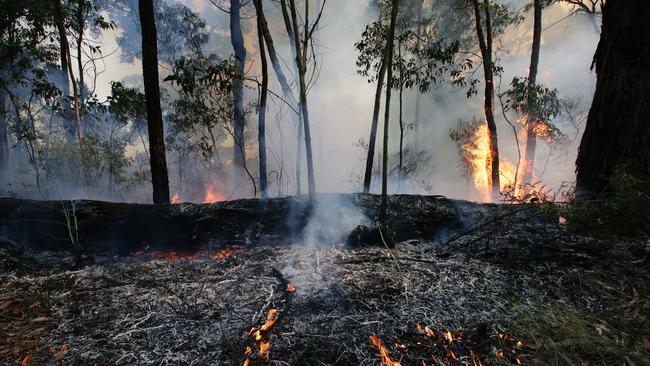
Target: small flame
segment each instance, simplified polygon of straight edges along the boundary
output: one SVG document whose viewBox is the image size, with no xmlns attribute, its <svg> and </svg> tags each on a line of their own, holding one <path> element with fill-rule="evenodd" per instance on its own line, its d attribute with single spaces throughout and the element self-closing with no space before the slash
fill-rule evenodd
<svg viewBox="0 0 650 366">
<path fill-rule="evenodd" d="M 189 260 L 204 259 L 221 260 L 225 259 L 241 251 L 241 248 L 234 247 L 232 248 L 226 248 L 215 251 L 179 252 L 181 251 L 153 251 L 146 253 L 142 250 L 132 252 L 131 255 L 136 256 L 144 256 L 145 254 L 155 259 L 176 260 L 182 260 L 180 259 Z"/>
<path fill-rule="evenodd" d="M 401 363 L 392 359 L 386 349 L 382 344 L 381 340 L 374 335 L 370 335 L 370 343 L 378 349 L 381 355 L 381 361 L 383 366 L 401 366 Z"/>
<path fill-rule="evenodd" d="M 287 283 L 286 292 L 295 292 L 296 290 L 294 286 L 290 283 Z"/>
<path fill-rule="evenodd" d="M 270 341 L 264 337 L 266 332 L 268 332 L 273 325 L 278 321 L 278 313 L 277 309 L 273 308 L 267 312 L 267 319 L 265 323 L 259 328 L 251 328 L 250 334 L 259 344 L 260 349 L 259 352 L 259 357 L 267 358 L 270 347 Z M 248 360 L 248 354 L 247 357 Z"/>
<path fill-rule="evenodd" d="M 226 200 L 224 194 L 215 190 L 214 184 L 208 184 L 205 188 L 203 203 L 210 203 L 221 202 Z"/>
<path fill-rule="evenodd" d="M 21 362 L 21 366 L 30 366 L 30 363 L 31 355 L 28 354 L 28 355 L 23 358 Z"/>
<path fill-rule="evenodd" d="M 172 196 L 171 201 L 172 204 L 176 204 L 180 202 L 180 194 L 177 192 Z"/>
<path fill-rule="evenodd" d="M 450 331 L 448 331 L 445 333 L 445 337 L 449 344 L 452 344 L 453 340 L 453 338 Z"/>
</svg>

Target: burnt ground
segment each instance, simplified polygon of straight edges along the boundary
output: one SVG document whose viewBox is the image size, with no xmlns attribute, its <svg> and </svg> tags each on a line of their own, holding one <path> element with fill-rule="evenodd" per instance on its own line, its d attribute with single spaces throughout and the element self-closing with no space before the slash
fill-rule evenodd
<svg viewBox="0 0 650 366">
<path fill-rule="evenodd" d="M 393 250 L 382 246 L 348 249 L 341 243 L 322 245 L 300 241 L 269 245 L 245 244 L 219 252 L 217 248 L 197 253 L 163 254 L 149 250 L 129 256 L 95 253 L 82 269 L 70 269 L 71 257 L 65 252 L 21 249 L 6 241 L 0 247 L 0 360 L 1 364 L 142 365 L 331 365 L 400 365 L 509 364 L 643 365 L 649 359 L 650 330 L 650 255 L 647 241 L 578 234 L 540 218 L 537 209 L 522 207 L 476 207 L 486 215 L 461 229 L 443 233 L 432 239 L 400 241 Z M 253 337 L 259 329 L 260 339 Z"/>
</svg>

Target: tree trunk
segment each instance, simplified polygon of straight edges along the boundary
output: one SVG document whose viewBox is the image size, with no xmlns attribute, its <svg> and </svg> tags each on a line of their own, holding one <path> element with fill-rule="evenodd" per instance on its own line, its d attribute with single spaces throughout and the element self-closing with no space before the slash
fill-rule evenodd
<svg viewBox="0 0 650 366">
<path fill-rule="evenodd" d="M 393 86 L 392 77 L 393 55 L 395 28 L 399 7 L 399 0 L 392 0 L 391 17 L 388 37 L 386 47 L 387 69 L 387 78 L 386 97 L 384 113 L 384 119 L 382 169 L 382 194 L 381 198 L 379 220 L 381 224 L 386 224 L 387 218 L 388 197 L 387 192 L 388 164 L 388 149 L 391 91 Z"/>
<path fill-rule="evenodd" d="M 296 52 L 296 56 L 295 60 L 299 76 L 300 102 L 300 107 L 302 112 L 302 116 L 304 133 L 305 147 L 308 175 L 308 190 L 311 202 L 314 199 L 316 190 L 315 185 L 314 171 L 309 118 L 307 99 L 306 74 L 307 48 L 309 44 L 309 36 L 308 8 L 309 0 L 305 1 L 304 28 L 304 39 L 301 40 L 298 29 L 299 25 L 297 19 L 297 13 L 295 4 L 295 0 L 289 0 L 289 4 Z"/>
<path fill-rule="evenodd" d="M 262 0 L 253 0 L 257 16 L 257 21 L 259 49 L 262 71 L 262 80 L 261 91 L 258 114 L 258 136 L 259 158 L 260 189 L 262 199 L 268 199 L 267 169 L 265 135 L 265 120 L 268 89 L 268 67 L 266 57 L 264 34 L 265 25 L 261 24 L 264 22 Z"/>
<path fill-rule="evenodd" d="M 302 174 L 301 170 L 302 166 L 302 146 L 303 124 L 302 109 L 298 101 L 298 128 L 296 158 L 296 194 L 301 195 L 301 182 Z M 291 17 L 288 10 L 286 0 L 281 0 L 280 2 L 284 22 L 290 45 L 293 60 L 296 60 L 298 53 L 296 49 L 296 36 L 293 29 Z M 296 73 L 300 73 L 297 67 L 295 69 Z M 296 66 L 295 62 L 293 66 Z"/>
<path fill-rule="evenodd" d="M 60 0 L 55 0 L 55 4 L 56 10 L 55 14 L 56 18 L 55 21 L 59 38 L 60 52 L 62 91 L 65 98 L 69 97 L 70 93 L 70 79 L 68 71 L 68 57 L 69 47 L 66 34 L 66 30 L 64 20 L 64 14 Z M 74 140 L 75 132 L 76 127 L 72 121 L 66 118 L 64 122 L 64 127 L 67 141 L 71 144 Z M 64 105 L 65 116 L 67 116 L 71 109 L 69 104 L 67 101 Z"/>
<path fill-rule="evenodd" d="M 414 116 L 413 127 L 413 146 L 412 151 L 419 151 L 421 145 L 422 137 L 422 128 L 420 119 L 421 111 L 421 105 L 422 93 L 416 88 L 416 95 Z M 421 44 L 422 26 L 422 14 L 423 4 L 424 0 L 419 0 L 418 3 L 417 19 L 416 40 L 416 49 L 420 49 Z"/>
<path fill-rule="evenodd" d="M 403 174 L 403 150 L 405 129 L 406 127 L 403 120 L 403 93 L 404 85 L 402 64 L 401 63 L 402 57 L 401 50 L 402 46 L 400 41 L 398 45 L 398 57 L 400 61 L 399 76 L 399 126 L 400 130 L 399 151 L 399 165 L 398 167 L 400 178 Z"/>
<path fill-rule="evenodd" d="M 497 129 L 494 117 L 493 107 L 494 103 L 494 67 L 492 57 L 492 32 L 490 8 L 489 0 L 485 0 L 483 4 L 486 18 L 486 30 L 484 34 L 481 18 L 480 8 L 478 0 L 473 0 L 477 34 L 483 62 L 485 84 L 484 103 L 484 108 L 489 138 L 489 149 L 490 153 L 486 165 L 487 176 L 489 177 L 488 186 L 491 192 L 492 200 L 498 200 L 500 195 L 500 185 L 499 158 Z"/>
<path fill-rule="evenodd" d="M 371 130 L 369 140 L 364 179 L 363 193 L 368 193 L 370 189 L 374 164 L 374 159 L 378 124 L 381 102 L 381 96 L 387 65 L 387 56 L 385 50 L 384 54 L 384 58 L 382 59 L 380 69 L 377 75 L 377 83 L 376 87 L 373 111 L 373 115 L 371 123 Z"/>
<path fill-rule="evenodd" d="M 630 173 L 641 179 L 650 180 L 650 67 L 650 2 L 643 0 L 628 0 L 626 1 L 608 1 L 603 7 L 601 38 L 594 59 L 597 77 L 596 90 L 580 146 L 576 164 L 577 172 L 577 193 L 581 195 L 595 195 L 612 191 L 608 184 L 614 170 L 621 165 Z"/>
<path fill-rule="evenodd" d="M 532 108 L 530 105 L 527 112 L 526 133 L 526 148 L 524 158 L 524 173 L 522 181 L 523 185 L 530 183 L 533 175 L 534 160 L 536 149 L 536 129 L 538 117 L 531 114 Z M 533 41 L 532 45 L 531 60 L 529 71 L 528 82 L 531 86 L 535 85 L 538 69 L 541 42 L 542 26 L 542 0 L 533 0 L 534 12 Z"/>
<path fill-rule="evenodd" d="M 234 113 L 234 143 L 233 147 L 234 151 L 234 163 L 235 167 L 244 167 L 246 159 L 245 148 L 245 138 L 244 134 L 245 126 L 245 117 L 243 97 L 243 80 L 246 57 L 246 51 L 241 27 L 240 10 L 242 5 L 240 0 L 230 0 L 230 21 L 231 43 L 235 53 L 236 75 L 233 81 Z"/>
<path fill-rule="evenodd" d="M 9 165 L 9 151 L 8 130 L 5 105 L 6 107 L 6 93 L 4 89 L 0 88 L 0 181 L 4 182 L 4 178 L 8 175 L 7 172 Z"/>
<path fill-rule="evenodd" d="M 160 101 L 160 97 L 157 52 L 157 41 L 156 26 L 154 17 L 153 0 L 139 0 L 139 12 L 142 35 L 142 62 L 146 101 L 151 172 L 153 189 L 153 203 L 158 204 L 170 204 L 168 177 L 164 138 L 164 129 Z"/>
<path fill-rule="evenodd" d="M 84 12 L 85 14 L 85 0 L 79 0 L 79 3 L 77 13 L 77 19 L 79 30 L 77 37 L 77 64 L 79 76 L 79 92 L 80 106 L 83 107 L 85 100 L 85 85 L 83 67 L 82 54 L 83 40 L 85 21 Z"/>
</svg>

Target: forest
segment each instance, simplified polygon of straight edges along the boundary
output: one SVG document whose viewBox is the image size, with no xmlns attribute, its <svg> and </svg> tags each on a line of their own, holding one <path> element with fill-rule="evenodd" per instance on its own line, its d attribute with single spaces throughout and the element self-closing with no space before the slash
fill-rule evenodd
<svg viewBox="0 0 650 366">
<path fill-rule="evenodd" d="M 10 365 L 577 365 L 650 365 L 650 1 L 637 0 L 0 0 L 0 363 Z"/>
</svg>

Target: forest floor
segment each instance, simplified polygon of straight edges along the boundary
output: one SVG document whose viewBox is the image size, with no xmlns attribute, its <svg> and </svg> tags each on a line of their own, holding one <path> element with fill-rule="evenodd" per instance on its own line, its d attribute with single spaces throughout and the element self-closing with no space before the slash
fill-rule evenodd
<svg viewBox="0 0 650 366">
<path fill-rule="evenodd" d="M 70 269 L 71 258 L 67 253 L 25 250 L 8 241 L 0 241 L 0 364 L 21 365 L 65 364 L 78 365 L 264 365 L 463 365 L 518 364 L 541 365 L 646 365 L 650 359 L 650 247 L 646 241 L 572 233 L 562 226 L 530 218 L 530 211 L 516 213 L 509 207 L 504 215 L 498 212 L 460 233 L 450 233 L 436 240 L 412 240 L 398 243 L 394 249 L 379 247 L 346 248 L 343 243 L 332 245 L 295 244 L 249 245 L 189 253 L 146 251 L 123 257 L 96 253 L 82 269 Z"/>
</svg>

